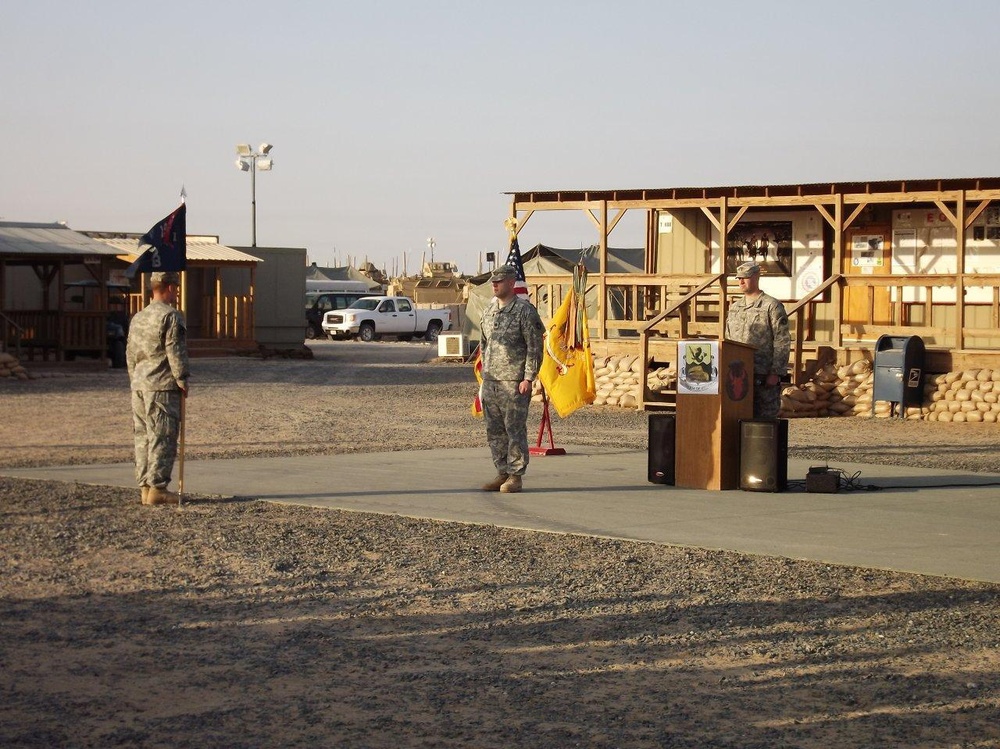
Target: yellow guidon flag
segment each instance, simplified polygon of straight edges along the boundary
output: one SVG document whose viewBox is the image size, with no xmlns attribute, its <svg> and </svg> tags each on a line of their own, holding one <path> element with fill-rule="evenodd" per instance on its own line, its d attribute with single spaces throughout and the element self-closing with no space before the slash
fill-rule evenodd
<svg viewBox="0 0 1000 749">
<path fill-rule="evenodd" d="M 470 412 L 474 417 L 483 418 L 482 391 L 483 382 L 482 373 L 483 368 L 482 351 L 481 345 L 478 345 L 476 351 L 473 367 L 475 377 L 477 381 L 478 389 L 470 408 Z"/>
<path fill-rule="evenodd" d="M 538 376 L 559 416 L 565 418 L 582 406 L 593 403 L 596 395 L 596 387 L 585 306 L 586 270 L 583 265 L 576 265 L 573 275 L 573 286 L 554 316 L 547 330 L 541 367 Z"/>
</svg>

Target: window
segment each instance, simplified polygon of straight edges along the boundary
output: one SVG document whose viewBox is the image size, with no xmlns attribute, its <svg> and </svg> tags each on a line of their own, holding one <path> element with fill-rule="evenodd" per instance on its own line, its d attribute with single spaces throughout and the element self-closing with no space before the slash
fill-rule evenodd
<svg viewBox="0 0 1000 749">
<path fill-rule="evenodd" d="M 411 303 L 407 300 L 399 300 L 398 307 L 398 312 L 408 312 L 412 311 Z"/>
</svg>

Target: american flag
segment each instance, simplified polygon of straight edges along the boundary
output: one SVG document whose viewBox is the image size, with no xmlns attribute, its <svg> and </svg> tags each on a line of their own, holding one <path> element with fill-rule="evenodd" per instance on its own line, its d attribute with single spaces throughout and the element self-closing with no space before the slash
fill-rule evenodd
<svg viewBox="0 0 1000 749">
<path fill-rule="evenodd" d="M 518 244 L 517 235 L 511 237 L 510 249 L 506 264 L 514 268 L 516 273 L 516 280 L 514 290 L 516 295 L 527 300 L 529 298 L 526 281 L 526 278 Z"/>
</svg>

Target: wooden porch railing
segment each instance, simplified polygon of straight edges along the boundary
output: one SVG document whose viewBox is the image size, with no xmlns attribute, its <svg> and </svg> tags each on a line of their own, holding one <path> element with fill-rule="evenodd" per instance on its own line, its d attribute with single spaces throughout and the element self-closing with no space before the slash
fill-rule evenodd
<svg viewBox="0 0 1000 749">
<path fill-rule="evenodd" d="M 968 339 L 974 339 L 978 348 L 993 349 L 1000 347 L 1000 274 L 968 274 L 919 274 L 868 276 L 843 275 L 843 288 L 866 294 L 861 314 L 846 316 L 842 321 L 839 332 L 842 343 L 876 340 L 881 335 L 918 335 L 936 340 L 938 345 L 960 348 L 968 347 Z M 956 318 L 954 325 L 935 324 L 935 310 L 954 309 Z M 968 291 L 973 288 L 989 288 L 989 301 L 968 301 Z M 960 306 L 955 300 L 936 301 L 935 296 L 941 297 L 941 289 L 952 289 L 950 296 L 957 296 L 960 289 L 964 300 Z M 973 310 L 989 310 L 980 317 L 986 322 L 977 326 L 966 325 Z M 907 300 L 918 289 L 923 299 L 919 301 Z M 885 293 L 879 302 L 879 290 Z"/>
<path fill-rule="evenodd" d="M 240 296 L 208 296 L 203 299 L 200 337 L 239 341 L 254 340 L 254 308 L 252 296 L 247 295 Z"/>
<path fill-rule="evenodd" d="M 7 314 L 0 312 L 0 322 L 3 326 L 0 340 L 5 350 L 13 346 L 16 358 L 20 358 L 21 352 L 21 342 L 23 335 L 23 328 L 10 318 Z"/>
<path fill-rule="evenodd" d="M 792 380 L 794 384 L 800 385 L 813 374 L 807 371 L 803 357 L 808 350 L 815 350 L 818 356 L 821 345 L 815 339 L 816 307 L 821 301 L 819 297 L 832 287 L 841 283 L 845 276 L 835 273 L 814 289 L 810 293 L 787 308 L 786 312 L 794 332 L 791 349 L 792 369 Z"/>
<path fill-rule="evenodd" d="M 1000 352 L 1000 274 L 972 274 L 850 275 L 834 273 L 800 300 L 786 304 L 792 334 L 791 371 L 793 383 L 801 385 L 830 357 L 859 345 L 870 348 L 881 334 L 901 336 L 919 335 L 937 347 L 959 348 L 974 342 L 975 352 Z M 664 401 L 645 391 L 645 378 L 656 339 L 677 340 L 696 336 L 722 337 L 729 292 L 724 275 L 704 276 L 653 276 L 637 274 L 609 274 L 593 287 L 604 289 L 603 316 L 591 318 L 592 340 L 614 345 L 615 340 L 631 347 L 631 336 L 637 336 L 642 364 L 643 397 L 638 399 L 640 408 L 664 407 Z M 567 276 L 533 276 L 528 279 L 543 318 L 552 315 L 569 283 Z M 940 301 L 942 287 L 956 290 L 946 301 Z M 971 288 L 988 289 L 969 302 Z M 962 304 L 954 301 L 961 289 Z"/>
<path fill-rule="evenodd" d="M 610 274 L 605 277 L 605 298 L 600 303 L 604 309 L 603 326 L 594 337 L 602 339 L 609 330 L 622 337 L 636 337 L 644 326 L 664 309 L 706 283 L 710 285 L 718 277 L 694 274 L 678 276 L 660 277 L 632 273 L 628 274 Z M 554 315 L 571 283 L 570 276 L 532 276 L 527 283 L 542 319 L 549 319 Z M 701 294 L 695 304 L 688 308 L 688 323 L 701 334 L 701 328 L 716 330 L 719 317 L 719 297 L 713 294 Z M 588 294 L 594 289 L 601 289 L 600 285 L 593 282 L 595 276 L 589 276 Z M 598 316 L 592 316 L 589 322 L 594 329 L 599 327 Z"/>
<path fill-rule="evenodd" d="M 20 330 L 18 337 L 20 346 L 26 350 L 30 361 L 38 354 L 46 361 L 51 354 L 56 360 L 64 360 L 67 352 L 104 355 L 107 349 L 107 312 L 57 311 L 9 311 L 4 313 L 5 318 Z"/>
<path fill-rule="evenodd" d="M 721 337 L 728 293 L 725 281 L 726 273 L 709 277 L 682 297 L 668 306 L 639 328 L 641 369 L 640 374 L 641 397 L 637 401 L 639 410 L 646 410 L 651 407 L 668 408 L 673 405 L 670 392 L 665 398 L 661 392 L 657 398 L 653 398 L 647 387 L 647 377 L 650 360 L 649 340 L 651 335 L 658 334 L 663 335 L 673 340 L 681 340 L 691 335 L 690 323 L 692 316 L 692 308 L 697 309 L 698 300 L 716 284 L 720 285 L 718 291 L 711 290 L 712 302 L 716 303 L 718 311 L 715 317 L 715 336 Z M 677 325 L 668 330 L 656 330 L 662 323 L 675 316 L 679 318 Z"/>
</svg>

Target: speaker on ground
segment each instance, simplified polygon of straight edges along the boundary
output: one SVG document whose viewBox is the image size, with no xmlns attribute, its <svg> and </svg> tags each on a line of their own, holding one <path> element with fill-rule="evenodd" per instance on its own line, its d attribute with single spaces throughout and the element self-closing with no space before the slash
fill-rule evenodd
<svg viewBox="0 0 1000 749">
<path fill-rule="evenodd" d="M 741 420 L 740 425 L 740 489 L 750 491 L 782 492 L 787 488 L 787 463 L 788 421 L 783 419 L 762 420 Z"/>
<path fill-rule="evenodd" d="M 651 413 L 648 422 L 649 426 L 648 449 L 648 480 L 653 483 L 675 485 L 675 414 L 661 413 Z"/>
</svg>

